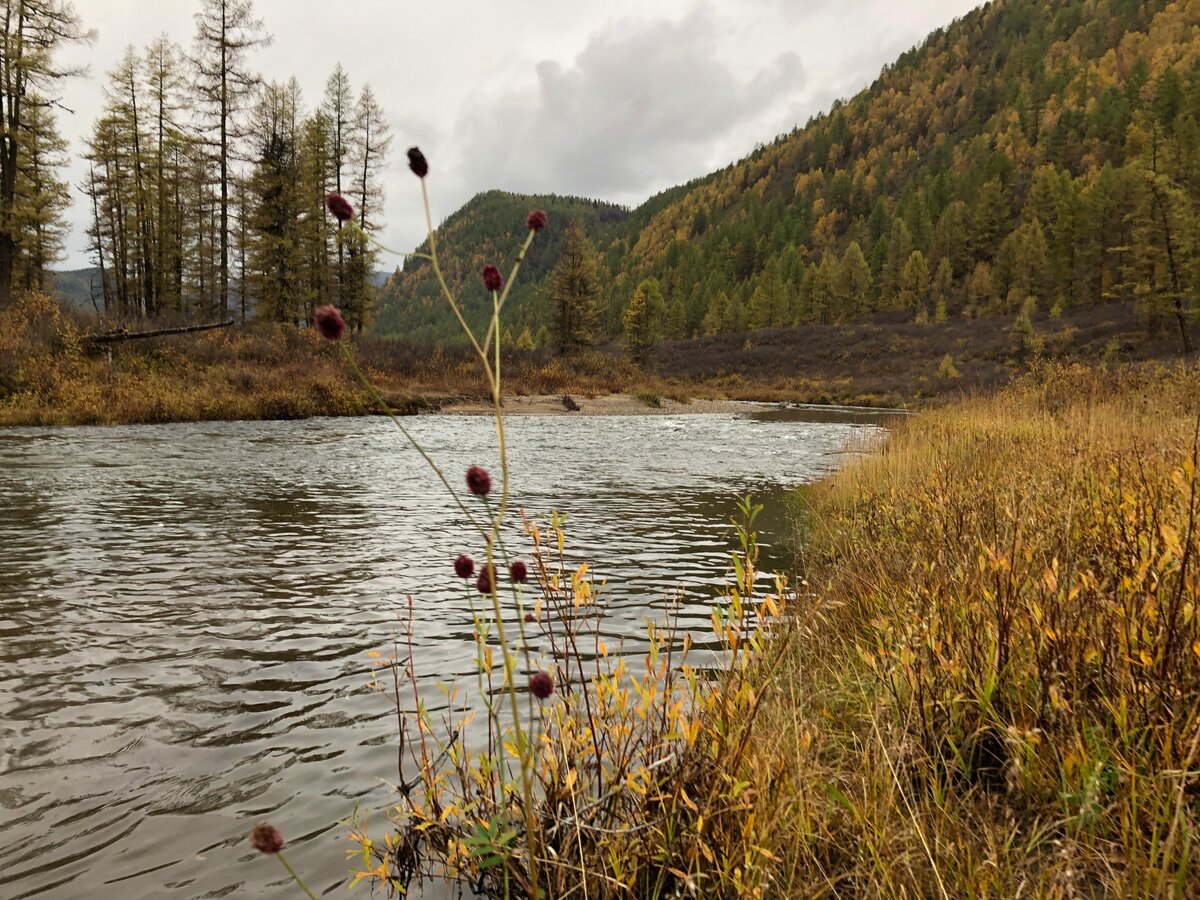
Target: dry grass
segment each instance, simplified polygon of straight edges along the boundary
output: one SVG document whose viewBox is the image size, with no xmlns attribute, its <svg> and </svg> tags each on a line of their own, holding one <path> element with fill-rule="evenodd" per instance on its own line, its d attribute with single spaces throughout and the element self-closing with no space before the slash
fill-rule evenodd
<svg viewBox="0 0 1200 900">
<path fill-rule="evenodd" d="M 768 758 L 790 757 L 796 791 L 783 811 L 776 888 L 786 896 L 987 897 L 1197 897 L 1200 814 L 1200 623 L 1197 619 L 1197 373 L 1185 370 L 1103 372 L 1057 367 L 1040 370 L 1000 395 L 925 414 L 903 425 L 884 446 L 813 492 L 810 579 L 821 600 L 813 616 L 797 625 L 796 647 L 765 711 L 773 740 L 760 748 Z"/>
</svg>

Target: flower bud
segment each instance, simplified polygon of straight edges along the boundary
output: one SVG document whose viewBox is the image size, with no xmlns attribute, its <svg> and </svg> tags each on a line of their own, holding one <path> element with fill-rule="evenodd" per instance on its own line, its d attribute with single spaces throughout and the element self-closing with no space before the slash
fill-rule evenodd
<svg viewBox="0 0 1200 900">
<path fill-rule="evenodd" d="M 328 211 L 340 222 L 348 221 L 354 217 L 354 210 L 352 205 L 343 195 L 336 193 L 330 193 L 326 199 L 325 204 Z"/>
<path fill-rule="evenodd" d="M 249 838 L 252 847 L 259 852 L 268 855 L 277 854 L 284 846 L 284 841 L 280 832 L 274 827 L 268 824 L 261 824 L 256 826 L 250 831 Z"/>
<path fill-rule="evenodd" d="M 314 309 L 314 323 L 317 330 L 325 339 L 335 341 L 341 338 L 346 328 L 345 320 L 339 310 L 334 305 L 324 305 Z"/>
<path fill-rule="evenodd" d="M 552 676 L 543 671 L 539 671 L 532 676 L 530 680 L 530 688 L 531 692 L 536 698 L 544 700 L 551 696 L 554 692 L 555 686 Z"/>
<path fill-rule="evenodd" d="M 486 496 L 491 490 L 491 481 L 490 476 L 486 469 L 473 465 L 466 471 L 466 483 L 470 492 L 477 496 Z"/>
<path fill-rule="evenodd" d="M 482 272 L 482 278 L 485 288 L 490 292 L 498 292 L 503 287 L 503 278 L 499 270 L 496 266 L 490 264 L 484 266 Z"/>
<path fill-rule="evenodd" d="M 412 147 L 407 152 L 410 170 L 420 178 L 426 177 L 429 169 L 427 161 L 420 149 L 416 147 Z"/>
<path fill-rule="evenodd" d="M 485 565 L 480 570 L 476 583 L 476 589 L 481 594 L 491 594 L 494 586 L 494 568 L 490 565 Z"/>
<path fill-rule="evenodd" d="M 470 578 L 474 573 L 474 562 L 472 558 L 465 554 L 461 554 L 454 560 L 454 570 L 457 577 L 465 579 Z"/>
<path fill-rule="evenodd" d="M 535 232 L 542 230 L 547 225 L 547 213 L 543 210 L 535 209 L 528 214 L 526 222 L 528 229 Z"/>
<path fill-rule="evenodd" d="M 528 577 L 527 566 L 523 561 L 517 560 L 512 563 L 510 567 L 510 573 L 512 580 L 516 583 L 525 583 Z"/>
</svg>

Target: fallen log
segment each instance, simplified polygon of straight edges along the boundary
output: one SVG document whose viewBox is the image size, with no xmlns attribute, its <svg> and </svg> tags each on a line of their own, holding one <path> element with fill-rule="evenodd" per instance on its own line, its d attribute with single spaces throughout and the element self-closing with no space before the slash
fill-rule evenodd
<svg viewBox="0 0 1200 900">
<path fill-rule="evenodd" d="M 110 332 L 87 336 L 86 340 L 94 344 L 107 344 L 140 339 L 144 339 L 169 335 L 199 332 L 229 327 L 235 324 L 234 318 L 222 322 L 138 332 L 130 332 L 120 329 Z"/>
</svg>

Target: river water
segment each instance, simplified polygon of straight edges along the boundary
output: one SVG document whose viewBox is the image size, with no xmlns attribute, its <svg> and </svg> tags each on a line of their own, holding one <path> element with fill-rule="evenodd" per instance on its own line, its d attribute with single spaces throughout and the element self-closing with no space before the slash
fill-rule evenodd
<svg viewBox="0 0 1200 900">
<path fill-rule="evenodd" d="M 278 866 L 249 850 L 245 832 L 260 820 L 275 823 L 288 837 L 289 856 L 317 891 L 339 892 L 348 870 L 345 819 L 355 808 L 384 809 L 395 777 L 395 716 L 387 698 L 369 689 L 374 651 L 387 652 L 410 594 L 414 604 L 417 669 L 427 680 L 475 685 L 468 601 L 450 566 L 459 551 L 482 556 L 480 542 L 419 456 L 385 419 L 359 419 L 0 431 L 0 898 L 289 897 Z M 791 414 L 510 418 L 508 425 L 515 503 L 537 518 L 555 509 L 568 514 L 568 552 L 609 580 L 610 628 L 635 640 L 647 617 L 661 619 L 664 597 L 685 588 L 682 618 L 701 629 L 728 562 L 736 495 L 751 491 L 768 506 L 761 524 L 769 557 L 786 565 L 786 489 L 829 473 L 880 427 L 872 416 Z M 470 463 L 496 469 L 493 424 L 484 417 L 422 416 L 405 423 L 457 483 Z"/>
</svg>

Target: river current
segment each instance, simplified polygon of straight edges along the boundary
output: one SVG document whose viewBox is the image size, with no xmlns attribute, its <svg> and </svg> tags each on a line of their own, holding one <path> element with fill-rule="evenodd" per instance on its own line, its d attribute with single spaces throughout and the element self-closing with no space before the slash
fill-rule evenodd
<svg viewBox="0 0 1200 900">
<path fill-rule="evenodd" d="M 286 895 L 278 866 L 251 852 L 244 835 L 260 820 L 275 823 L 288 839 L 289 857 L 317 890 L 339 893 L 349 868 L 344 820 L 356 808 L 386 808 L 395 774 L 395 716 L 387 698 L 370 689 L 373 651 L 386 652 L 412 596 L 417 670 L 425 680 L 475 684 L 471 624 L 463 584 L 453 577 L 452 560 L 460 551 L 482 557 L 480 541 L 424 462 L 384 418 L 88 428 L 0 430 L 0 898 L 134 898 Z M 539 519 L 555 509 L 567 515 L 568 553 L 608 580 L 609 632 L 626 636 L 633 649 L 647 618 L 662 619 L 664 599 L 683 590 L 683 622 L 702 629 L 728 564 L 736 497 L 751 491 L 767 507 L 760 524 L 768 561 L 787 566 L 788 490 L 829 473 L 879 430 L 879 420 L 869 415 L 785 413 L 511 418 L 508 423 L 514 505 Z M 471 463 L 498 469 L 491 419 L 431 415 L 404 421 L 457 485 Z M 509 549 L 521 551 L 523 539 L 513 530 Z"/>
</svg>

